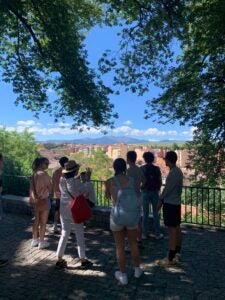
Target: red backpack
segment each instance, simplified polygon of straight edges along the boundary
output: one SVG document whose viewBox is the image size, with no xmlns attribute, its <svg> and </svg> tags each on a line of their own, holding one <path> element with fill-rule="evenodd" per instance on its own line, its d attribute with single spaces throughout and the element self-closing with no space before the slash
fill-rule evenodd
<svg viewBox="0 0 225 300">
<path fill-rule="evenodd" d="M 160 168 L 152 164 L 146 164 L 144 168 L 145 182 L 144 186 L 143 187 L 144 190 L 153 191 L 159 191 L 161 187 L 162 183 L 161 174 Z"/>
</svg>

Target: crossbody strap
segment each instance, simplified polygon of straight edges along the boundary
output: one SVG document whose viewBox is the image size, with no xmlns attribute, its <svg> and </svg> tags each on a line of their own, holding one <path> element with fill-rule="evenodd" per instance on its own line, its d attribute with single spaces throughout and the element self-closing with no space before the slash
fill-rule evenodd
<svg viewBox="0 0 225 300">
<path fill-rule="evenodd" d="M 75 198 L 69 191 L 67 185 L 67 180 L 65 178 L 66 185 L 65 185 L 67 193 L 69 194 L 72 199 L 76 199 Z"/>
<path fill-rule="evenodd" d="M 114 183 L 118 189 L 117 193 L 117 197 L 115 205 L 118 206 L 119 206 L 120 200 L 119 202 L 118 195 L 118 191 L 122 188 L 120 183 L 117 177 L 115 175 L 112 179 Z"/>
</svg>

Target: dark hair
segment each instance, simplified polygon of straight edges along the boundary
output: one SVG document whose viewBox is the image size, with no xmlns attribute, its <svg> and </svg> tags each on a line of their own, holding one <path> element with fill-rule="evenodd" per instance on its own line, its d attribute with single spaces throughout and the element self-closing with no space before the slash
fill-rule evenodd
<svg viewBox="0 0 225 300">
<path fill-rule="evenodd" d="M 120 174 L 124 174 L 125 176 L 126 172 L 126 168 L 127 169 L 126 165 L 126 161 L 122 158 L 118 158 L 114 161 L 113 166 L 115 172 L 115 176 Z"/>
<path fill-rule="evenodd" d="M 66 157 L 62 157 L 59 159 L 59 163 L 63 169 L 63 166 L 64 168 L 65 163 L 69 161 L 70 160 Z"/>
<path fill-rule="evenodd" d="M 130 162 L 135 163 L 137 158 L 137 153 L 134 151 L 128 151 L 127 154 L 127 160 L 128 158 Z"/>
<path fill-rule="evenodd" d="M 3 156 L 1 152 L 0 155 L 0 161 L 3 160 Z"/>
<path fill-rule="evenodd" d="M 144 152 L 143 157 L 145 162 L 148 163 L 153 163 L 154 162 L 154 158 L 155 158 L 153 153 L 148 151 L 149 152 Z"/>
<path fill-rule="evenodd" d="M 173 164 L 175 164 L 177 160 L 177 156 L 176 152 L 172 151 L 168 151 L 167 153 L 166 151 L 165 159 L 172 163 Z"/>
<path fill-rule="evenodd" d="M 44 157 L 38 157 L 37 159 L 36 157 L 32 164 L 32 169 L 33 171 L 37 171 L 43 163 L 48 162 L 49 164 L 49 162 L 48 158 Z"/>
<path fill-rule="evenodd" d="M 64 176 L 66 179 L 74 177 L 77 173 L 77 170 L 72 171 L 67 173 L 64 173 Z"/>
</svg>

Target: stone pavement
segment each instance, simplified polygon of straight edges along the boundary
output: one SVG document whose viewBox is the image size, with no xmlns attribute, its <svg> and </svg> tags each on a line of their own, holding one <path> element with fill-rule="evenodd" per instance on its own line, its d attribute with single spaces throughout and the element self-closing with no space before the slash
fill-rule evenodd
<svg viewBox="0 0 225 300">
<path fill-rule="evenodd" d="M 0 223 L 0 257 L 9 258 L 10 262 L 8 266 L 0 269 L 0 299 L 36 299 L 58 299 L 110 299 L 166 299 L 170 300 L 191 299 L 201 300 L 214 299 L 225 299 L 225 231 L 216 231 L 212 229 L 204 229 L 183 226 L 183 241 L 182 262 L 176 267 L 161 268 L 156 265 L 155 260 L 166 255 L 167 239 L 156 241 L 150 239 L 145 242 L 145 249 L 141 253 L 145 275 L 139 279 L 133 278 L 133 272 L 130 261 L 130 255 L 127 254 L 129 266 L 128 272 L 129 282 L 126 287 L 119 286 L 114 278 L 114 272 L 117 268 L 114 245 L 111 233 L 105 229 L 88 227 L 86 229 L 87 256 L 95 263 L 90 270 L 79 270 L 79 264 L 74 247 L 74 241 L 70 239 L 67 248 L 65 257 L 68 262 L 68 270 L 55 270 L 55 253 L 59 237 L 53 235 L 50 231 L 50 223 L 48 227 L 48 239 L 52 246 L 48 249 L 39 250 L 36 248 L 30 248 L 31 229 L 32 217 L 6 213 L 4 222 Z"/>
</svg>

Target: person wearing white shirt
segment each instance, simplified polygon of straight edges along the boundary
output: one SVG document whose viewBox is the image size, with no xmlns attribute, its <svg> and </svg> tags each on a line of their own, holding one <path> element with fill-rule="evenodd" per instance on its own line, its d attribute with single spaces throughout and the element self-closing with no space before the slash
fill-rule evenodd
<svg viewBox="0 0 225 300">
<path fill-rule="evenodd" d="M 61 236 L 59 242 L 56 253 L 58 259 L 56 263 L 56 267 L 61 268 L 67 268 L 67 262 L 63 258 L 69 236 L 72 228 L 75 231 L 78 253 L 81 263 L 81 268 L 86 269 L 93 264 L 86 258 L 85 251 L 84 226 L 83 222 L 78 224 L 73 221 L 70 207 L 71 195 L 75 198 L 80 195 L 85 193 L 86 189 L 81 183 L 80 179 L 74 177 L 78 175 L 79 166 L 74 160 L 70 160 L 64 165 L 63 175 L 60 179 L 60 183 L 59 185 L 61 194 L 60 203 L 60 218 L 62 226 Z"/>
</svg>

